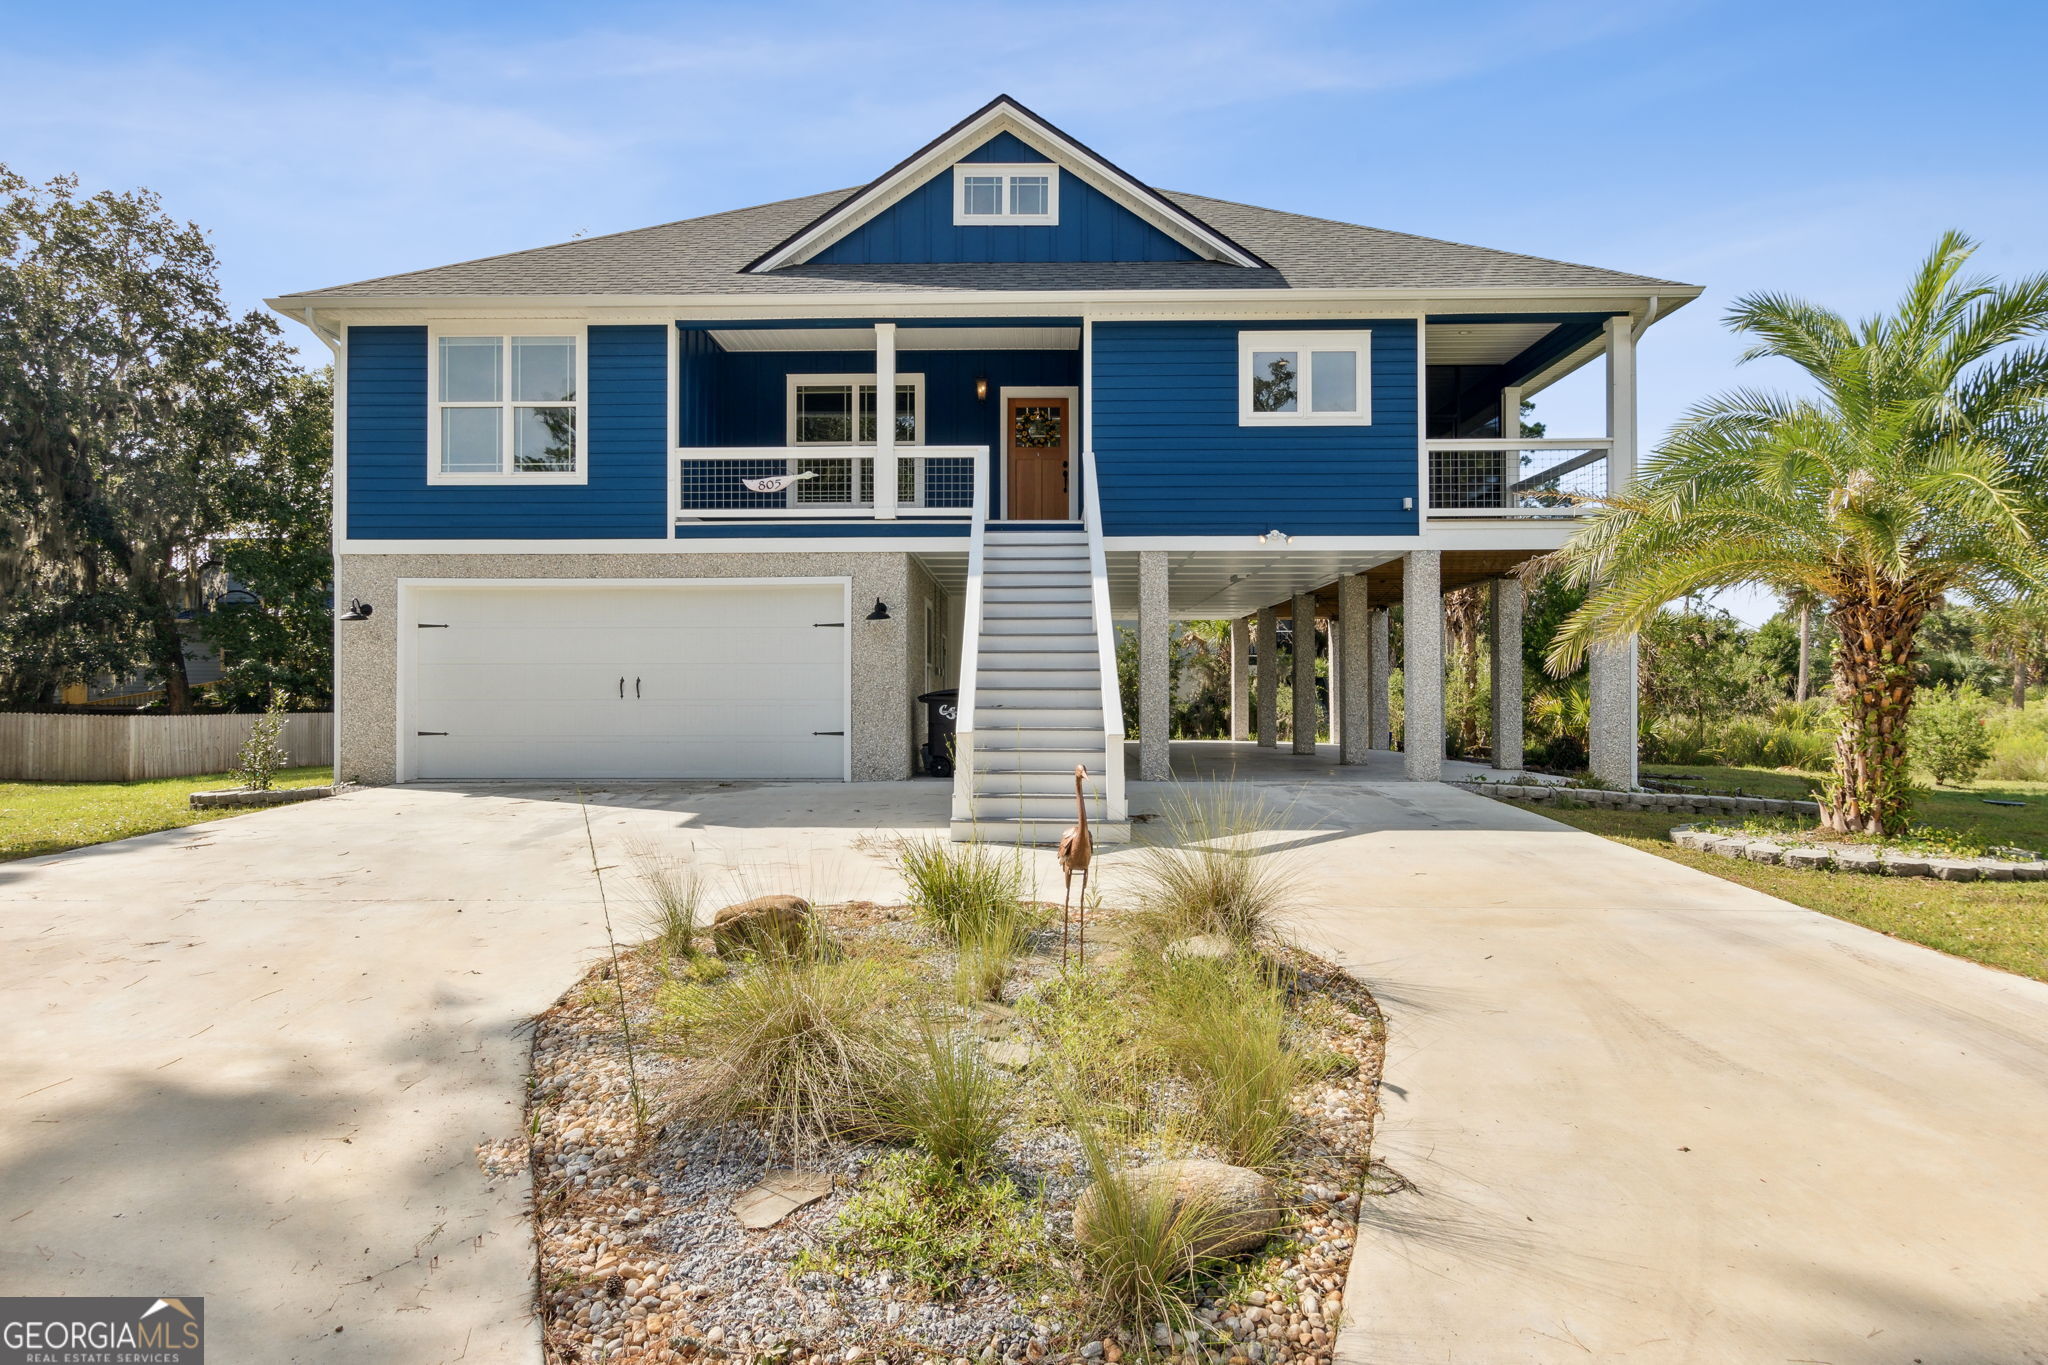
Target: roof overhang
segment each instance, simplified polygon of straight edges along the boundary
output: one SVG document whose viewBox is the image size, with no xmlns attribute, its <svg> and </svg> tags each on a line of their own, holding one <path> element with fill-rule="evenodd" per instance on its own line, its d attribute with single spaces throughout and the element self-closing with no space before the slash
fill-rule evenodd
<svg viewBox="0 0 2048 1365">
<path fill-rule="evenodd" d="M 826 247 L 877 215 L 990 138 L 1006 131 L 1205 259 L 1255 269 L 1267 264 L 1256 255 L 1008 97 L 1001 95 L 744 267 L 747 273 L 762 273 L 808 261 Z"/>
</svg>

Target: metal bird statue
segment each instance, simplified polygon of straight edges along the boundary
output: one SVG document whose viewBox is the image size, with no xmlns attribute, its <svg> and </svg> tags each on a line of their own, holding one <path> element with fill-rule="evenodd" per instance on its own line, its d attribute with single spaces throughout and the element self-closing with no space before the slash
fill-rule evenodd
<svg viewBox="0 0 2048 1365">
<path fill-rule="evenodd" d="M 800 473 L 742 479 L 743 486 L 750 491 L 757 493 L 774 493 L 783 491 L 795 483 L 817 477 L 817 470 L 807 470 Z"/>
<path fill-rule="evenodd" d="M 1062 966 L 1066 966 L 1068 947 L 1068 930 L 1074 876 L 1078 874 L 1081 880 L 1081 912 L 1078 956 L 1080 964 L 1085 967 L 1085 897 L 1093 849 L 1086 811 L 1084 794 L 1085 768 L 1077 764 L 1075 771 L 1077 824 L 1063 833 L 1058 844 L 1057 857 L 1064 874 Z"/>
</svg>

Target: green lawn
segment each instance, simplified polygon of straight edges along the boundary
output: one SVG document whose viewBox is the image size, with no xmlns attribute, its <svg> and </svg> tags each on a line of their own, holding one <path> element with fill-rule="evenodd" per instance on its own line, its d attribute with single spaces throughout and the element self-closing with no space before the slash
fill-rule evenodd
<svg viewBox="0 0 2048 1365">
<path fill-rule="evenodd" d="M 2048 982 L 2048 883 L 1957 883 L 1795 869 L 1735 860 L 1678 848 L 1667 840 L 1671 826 L 1701 817 L 1669 813 L 1544 806 L 1543 815 L 1826 914 L 1998 968 Z M 1984 783 L 1967 790 L 1929 793 L 1916 806 L 1917 822 L 1965 831 L 1982 840 L 2048 850 L 2048 783 Z M 1688 775 L 1703 789 L 1763 796 L 1800 796 L 1808 779 L 1770 770 L 1646 764 L 1646 776 Z M 2024 809 L 1982 805 L 1985 796 L 2028 802 Z"/>
<path fill-rule="evenodd" d="M 250 807 L 195 811 L 187 805 L 191 792 L 230 788 L 238 784 L 227 774 L 216 774 L 125 783 L 0 783 L 0 861 L 36 856 L 246 813 Z M 275 776 L 276 787 L 323 785 L 331 781 L 331 768 L 319 766 L 284 770 Z"/>
</svg>

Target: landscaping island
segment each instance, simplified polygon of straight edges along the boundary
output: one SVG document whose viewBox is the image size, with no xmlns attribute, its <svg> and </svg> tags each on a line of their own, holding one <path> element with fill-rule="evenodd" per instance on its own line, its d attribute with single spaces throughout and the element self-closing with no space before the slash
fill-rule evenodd
<svg viewBox="0 0 2048 1365">
<path fill-rule="evenodd" d="M 931 841 L 902 850 L 913 904 L 815 906 L 775 896 L 722 910 L 712 935 L 700 931 L 695 882 L 656 856 L 634 860 L 659 932 L 599 965 L 537 1022 L 527 1128 L 531 1141 L 485 1152 L 487 1167 L 532 1170 L 543 1334 L 550 1362 L 691 1360 L 1014 1362 L 1170 1357 L 1227 1365 L 1330 1365 L 1361 1199 L 1399 1186 L 1368 1162 L 1384 1026 L 1369 992 L 1336 966 L 1287 943 L 1276 926 L 1286 889 L 1271 860 L 1210 842 L 1138 852 L 1118 884 L 1136 889 L 1129 910 L 1090 906 L 1085 967 L 1070 942 L 1063 967 L 1061 909 L 1026 899 L 1017 851 Z"/>
</svg>

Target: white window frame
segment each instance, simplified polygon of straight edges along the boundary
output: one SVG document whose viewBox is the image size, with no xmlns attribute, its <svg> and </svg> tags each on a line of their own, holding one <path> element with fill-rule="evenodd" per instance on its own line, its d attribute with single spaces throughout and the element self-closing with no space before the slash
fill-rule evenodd
<svg viewBox="0 0 2048 1365">
<path fill-rule="evenodd" d="M 953 166 L 953 220 L 955 226 L 1057 226 L 1059 222 L 1059 194 L 1061 175 L 1057 163 L 1012 163 L 962 162 Z M 970 214 L 966 212 L 966 181 L 968 177 L 988 177 L 1001 176 L 1004 211 L 998 214 Z M 1047 213 L 1035 215 L 1011 213 L 1012 179 L 1018 176 L 1047 178 Z"/>
<path fill-rule="evenodd" d="M 858 440 L 858 387 L 875 386 L 877 377 L 873 372 L 859 374 L 790 374 L 786 376 L 785 436 L 787 447 L 794 449 L 861 447 L 873 448 L 877 442 Z M 853 438 L 846 442 L 798 441 L 797 393 L 798 387 L 848 385 L 853 389 Z M 909 441 L 897 439 L 897 446 L 924 446 L 929 415 L 926 407 L 924 377 L 923 373 L 898 373 L 895 378 L 899 388 L 907 385 L 913 389 L 916 418 L 916 437 Z M 884 414 L 878 390 L 877 414 L 878 428 Z M 893 419 L 893 401 L 888 410 Z"/>
<path fill-rule="evenodd" d="M 579 321 L 523 319 L 515 322 L 465 322 L 430 324 L 427 341 L 427 480 L 429 485 L 484 486 L 584 485 L 588 482 L 589 459 L 588 350 L 587 324 Z M 573 402 L 521 402 L 510 397 L 512 342 L 513 337 L 570 336 L 576 344 L 576 396 Z M 444 403 L 440 399 L 440 339 L 445 336 L 490 336 L 502 339 L 502 399 L 496 403 Z M 520 406 L 574 407 L 576 415 L 576 439 L 572 471 L 518 472 L 511 468 L 513 433 L 510 412 Z M 500 469 L 495 472 L 443 472 L 441 466 L 442 407 L 497 407 L 508 415 L 501 425 Z"/>
<path fill-rule="evenodd" d="M 1240 331 L 1238 341 L 1239 426 L 1371 425 L 1371 332 L 1367 330 L 1313 330 L 1296 332 Z M 1262 351 L 1297 351 L 1305 357 L 1299 371 L 1300 392 L 1296 412 L 1263 412 L 1253 410 L 1253 354 Z M 1357 409 L 1343 412 L 1317 412 L 1312 410 L 1312 364 L 1306 357 L 1312 351 L 1334 352 L 1349 351 L 1357 358 Z"/>
</svg>

